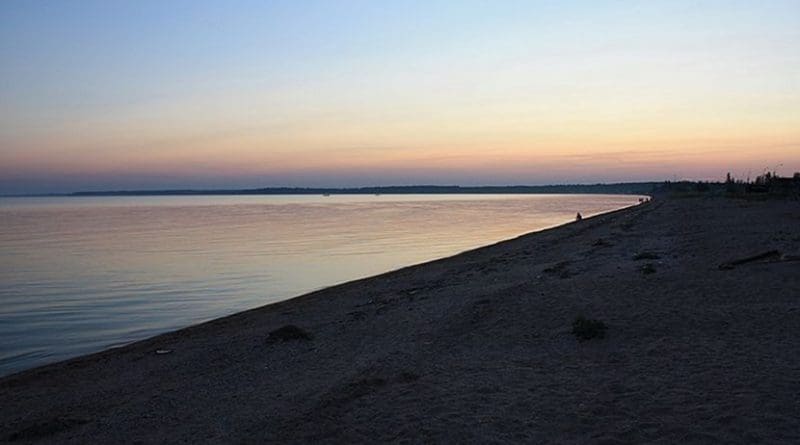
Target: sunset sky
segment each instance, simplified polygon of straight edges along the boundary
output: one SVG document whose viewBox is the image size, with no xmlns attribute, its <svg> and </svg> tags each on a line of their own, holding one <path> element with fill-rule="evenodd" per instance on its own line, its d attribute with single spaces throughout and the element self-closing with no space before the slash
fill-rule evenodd
<svg viewBox="0 0 800 445">
<path fill-rule="evenodd" d="M 800 170 L 800 1 L 296 1 L 6 1 L 0 2 L 0 194 L 119 189 L 291 186 L 351 186 L 404 184 L 532 184 L 675 179 L 722 179 L 728 170 L 739 177 L 775 168 L 784 175 Z"/>
</svg>

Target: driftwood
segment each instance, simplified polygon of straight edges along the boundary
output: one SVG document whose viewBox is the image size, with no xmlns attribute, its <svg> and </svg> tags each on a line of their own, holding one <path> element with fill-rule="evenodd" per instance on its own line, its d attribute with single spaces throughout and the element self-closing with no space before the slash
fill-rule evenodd
<svg viewBox="0 0 800 445">
<path fill-rule="evenodd" d="M 771 250 L 759 254 L 743 258 L 720 264 L 718 267 L 722 270 L 728 270 L 732 269 L 736 266 L 757 261 L 769 259 L 776 261 L 792 261 L 796 256 L 781 255 L 780 251 L 776 250 Z"/>
</svg>

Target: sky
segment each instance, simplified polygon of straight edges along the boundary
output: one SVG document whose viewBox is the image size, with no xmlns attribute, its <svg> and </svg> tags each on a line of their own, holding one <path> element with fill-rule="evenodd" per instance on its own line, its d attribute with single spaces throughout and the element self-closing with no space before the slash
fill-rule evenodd
<svg viewBox="0 0 800 445">
<path fill-rule="evenodd" d="M 784 1 L 436 1 L 117 1 L 60 1 L 6 0 L 0 3 L 0 194 L 132 189 L 439 184 L 483 185 L 611 182 L 676 179 L 722 179 L 727 171 L 740 178 L 773 170 L 786 175 L 800 170 L 800 0 Z"/>
</svg>

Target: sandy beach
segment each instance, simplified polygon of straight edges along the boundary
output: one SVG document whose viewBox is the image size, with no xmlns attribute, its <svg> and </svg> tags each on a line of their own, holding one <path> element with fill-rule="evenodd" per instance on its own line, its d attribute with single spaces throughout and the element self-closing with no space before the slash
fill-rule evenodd
<svg viewBox="0 0 800 445">
<path fill-rule="evenodd" d="M 719 198 L 665 198 L 438 260 L 334 287 L 111 350 L 22 372 L 0 379 L 0 441 L 19 443 L 326 443 L 378 442 L 513 443 L 800 443 L 800 202 L 783 200 L 754 201 Z M 572 334 L 572 322 L 580 315 L 606 323 L 606 338 L 580 341 Z"/>
</svg>

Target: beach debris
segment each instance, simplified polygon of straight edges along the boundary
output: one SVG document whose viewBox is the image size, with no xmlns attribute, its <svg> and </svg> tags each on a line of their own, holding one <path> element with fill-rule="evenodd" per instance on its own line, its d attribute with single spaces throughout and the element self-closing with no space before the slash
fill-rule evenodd
<svg viewBox="0 0 800 445">
<path fill-rule="evenodd" d="M 643 251 L 645 252 L 640 252 L 634 255 L 633 259 L 636 261 L 645 260 L 657 260 L 661 258 L 658 254 L 651 252 L 647 251 Z"/>
<path fill-rule="evenodd" d="M 595 338 L 600 339 L 604 338 L 607 328 L 604 322 L 593 319 L 588 319 L 582 315 L 580 315 L 572 322 L 572 334 L 580 341 L 590 340 Z"/>
<path fill-rule="evenodd" d="M 311 340 L 311 335 L 300 327 L 293 325 L 286 325 L 270 332 L 267 339 L 267 343 L 271 343 L 284 342 L 296 340 L 305 340 L 303 341 Z"/>
<path fill-rule="evenodd" d="M 612 244 L 602 238 L 599 238 L 593 242 L 592 245 L 593 246 L 598 247 L 609 246 Z"/>
<path fill-rule="evenodd" d="M 656 270 L 653 264 L 649 263 L 642 265 L 639 270 L 645 275 L 654 273 L 657 271 Z"/>
<path fill-rule="evenodd" d="M 735 266 L 758 261 L 765 260 L 780 261 L 786 255 L 781 255 L 780 251 L 776 250 L 769 250 L 762 253 L 739 259 L 720 264 L 718 267 L 721 270 L 729 270 L 734 268 Z"/>
<path fill-rule="evenodd" d="M 544 269 L 543 270 L 544 273 L 557 275 L 559 278 L 563 279 L 578 274 L 568 269 L 569 261 L 562 261 L 555 264 Z"/>
<path fill-rule="evenodd" d="M 162 355 L 169 354 L 173 352 L 171 349 L 157 349 L 155 352 L 156 355 Z"/>
</svg>

